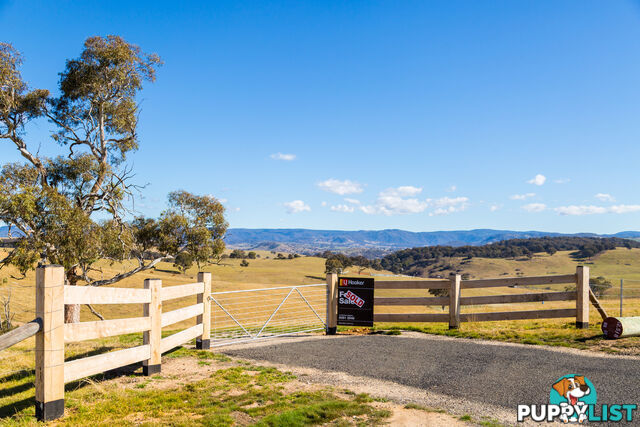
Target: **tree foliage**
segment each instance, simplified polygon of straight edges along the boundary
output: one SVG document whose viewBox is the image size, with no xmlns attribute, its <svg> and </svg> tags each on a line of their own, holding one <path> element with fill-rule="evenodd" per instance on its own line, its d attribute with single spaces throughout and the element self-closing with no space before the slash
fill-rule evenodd
<svg viewBox="0 0 640 427">
<path fill-rule="evenodd" d="M 537 253 L 545 252 L 551 255 L 558 251 L 573 251 L 572 256 L 579 258 L 591 257 L 606 250 L 614 249 L 618 247 L 635 248 L 640 247 L 640 242 L 618 238 L 603 238 L 569 237 L 548 237 L 524 239 L 512 239 L 480 246 L 462 246 L 458 247 L 446 246 L 432 246 L 406 249 L 392 253 L 380 259 L 380 265 L 385 269 L 397 273 L 417 275 L 427 267 L 440 263 L 443 259 L 453 257 L 465 257 L 469 259 L 473 257 L 496 258 L 507 258 L 530 257 Z"/>
<path fill-rule="evenodd" d="M 140 111 L 137 100 L 144 83 L 154 81 L 160 60 L 157 55 L 144 53 L 140 48 L 117 36 L 87 38 L 80 57 L 67 61 L 59 82 L 59 96 L 51 97 L 46 89 L 30 89 L 20 74 L 21 56 L 11 45 L 0 43 L 0 139 L 14 145 L 25 162 L 4 164 L 0 172 L 0 221 L 19 230 L 21 237 L 15 249 L 0 263 L 16 265 L 23 274 L 40 262 L 59 264 L 65 268 L 67 282 L 73 286 L 80 281 L 95 286 L 110 284 L 152 267 L 169 254 L 185 270 L 194 262 L 201 265 L 220 256 L 224 248 L 223 237 L 227 228 L 223 206 L 215 198 L 179 191 L 168 194 L 169 208 L 157 219 L 138 217 L 131 221 L 133 201 L 142 188 L 132 182 L 133 173 L 126 157 L 138 148 L 138 120 Z M 57 146 L 60 154 L 54 157 L 43 156 L 28 145 L 26 127 L 30 121 L 47 118 L 52 126 L 51 142 Z M 100 259 L 119 261 L 134 259 L 138 265 L 113 277 L 97 279 L 95 264 Z M 66 321 L 78 321 L 80 312 L 76 306 Z"/>
<path fill-rule="evenodd" d="M 611 281 L 601 276 L 597 276 L 599 277 L 591 278 L 589 283 L 590 287 L 594 294 L 598 297 L 602 296 L 608 289 L 612 288 L 612 284 Z"/>
</svg>

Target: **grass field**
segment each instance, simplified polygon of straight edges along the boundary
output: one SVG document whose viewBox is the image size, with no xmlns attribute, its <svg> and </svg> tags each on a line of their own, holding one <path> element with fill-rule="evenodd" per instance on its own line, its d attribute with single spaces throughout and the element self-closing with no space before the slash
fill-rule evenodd
<svg viewBox="0 0 640 427">
<path fill-rule="evenodd" d="M 142 376 L 139 370 L 125 368 L 107 375 L 101 375 L 65 385 L 65 418 L 52 423 L 56 425 L 165 425 L 184 426 L 193 425 L 224 426 L 249 424 L 263 426 L 326 424 L 332 422 L 342 425 L 378 425 L 390 415 L 390 411 L 375 407 L 375 401 L 367 395 L 349 394 L 326 387 L 310 388 L 300 384 L 292 374 L 274 369 L 231 360 L 226 356 L 208 351 L 199 351 L 180 348 L 163 356 L 163 371 L 151 377 Z M 34 404 L 33 369 L 20 357 L 11 357 L 12 364 L 18 371 L 10 375 L 0 373 L 0 424 L 10 426 L 36 425 Z M 137 336 L 122 336 L 98 341 L 97 346 L 111 350 L 126 347 L 131 341 L 138 342 Z M 26 342 L 17 346 L 17 350 L 28 352 L 32 342 Z"/>
<path fill-rule="evenodd" d="M 316 417 L 318 412 L 326 415 L 325 422 L 351 413 L 371 422 L 381 419 L 381 414 L 359 402 L 345 403 L 344 399 L 326 394 L 310 394 L 293 400 L 276 389 L 270 390 L 272 400 L 278 403 L 247 412 L 233 405 L 227 393 L 230 388 L 239 388 L 249 393 L 242 384 L 237 384 L 228 378 L 244 378 L 249 372 L 236 370 L 210 378 L 203 378 L 188 388 L 172 383 L 169 394 L 146 386 L 148 380 L 136 379 L 134 388 L 128 388 L 120 383 L 85 381 L 68 386 L 70 416 L 64 422 L 81 422 L 91 419 L 107 424 L 122 420 L 134 424 L 142 420 L 161 422 L 175 415 L 176 398 L 188 402 L 188 410 L 199 419 L 225 425 L 241 412 L 267 425 L 279 422 L 282 417 Z M 412 330 L 458 337 L 479 338 L 534 344 L 566 346 L 627 354 L 640 354 L 640 337 L 613 341 L 604 341 L 598 328 L 599 317 L 593 309 L 591 329 L 576 330 L 571 319 L 472 323 L 463 323 L 458 331 L 449 331 L 445 323 L 409 324 L 376 324 L 377 330 Z M 319 283 L 324 283 L 324 259 L 310 257 L 279 260 L 271 253 L 265 251 L 247 267 L 240 267 L 240 260 L 225 259 L 223 264 L 204 267 L 213 275 L 213 291 L 221 291 Z M 0 362 L 0 420 L 6 424 L 28 424 L 33 414 L 33 342 L 30 340 L 3 352 Z M 475 258 L 469 261 L 456 260 L 462 269 L 473 277 L 502 277 L 573 273 L 577 264 L 565 251 L 552 255 L 539 255 L 528 261 Z M 603 254 L 588 262 L 593 275 L 601 275 L 613 279 L 623 278 L 630 281 L 640 279 L 640 250 L 617 249 Z M 16 272 L 6 268 L 0 271 L 0 297 L 5 297 L 10 289 L 17 321 L 27 321 L 34 317 L 34 274 L 30 273 L 24 278 L 15 278 Z M 140 334 L 131 335 L 66 345 L 66 359 L 139 345 Z M 196 267 L 181 275 L 170 263 L 160 263 L 155 270 L 140 274 L 113 286 L 142 288 L 144 278 L 161 278 L 164 287 L 196 281 Z M 533 303 L 463 307 L 463 312 L 530 310 L 573 306 L 574 302 L 554 302 L 545 304 Z M 139 316 L 142 307 L 133 305 L 103 305 L 95 308 L 108 318 Z M 464 291 L 462 296 L 533 292 L 527 288 L 491 288 Z M 443 307 L 378 307 L 376 312 L 443 312 Z M 396 291 L 377 291 L 377 296 L 428 296 L 427 291 Z M 105 278 L 124 270 L 129 266 L 101 262 Z M 640 299 L 626 298 L 625 313 L 640 315 Z M 603 305 L 614 314 L 618 305 L 615 288 L 610 291 L 612 298 L 602 298 Z M 195 296 L 171 302 L 164 307 L 165 311 L 195 303 Z M 203 389 L 227 388 L 217 397 L 200 398 Z M 205 403 L 217 408 L 215 415 L 196 408 Z M 565 285 L 537 287 L 537 291 L 564 290 Z M 95 320 L 94 316 L 83 306 L 82 321 Z M 176 418 L 177 425 L 190 423 L 193 419 Z M 251 390 L 251 399 L 265 399 Z M 146 409 L 142 414 L 135 405 L 144 405 Z M 260 371 L 250 371 L 252 376 L 264 374 Z M 274 378 L 284 378 L 279 374 L 272 374 Z M 334 402 L 322 407 L 323 401 Z"/>
<path fill-rule="evenodd" d="M 640 249 L 615 249 L 580 263 L 569 256 L 570 252 L 559 252 L 551 256 L 547 254 L 538 254 L 530 260 L 474 258 L 470 260 L 455 259 L 451 262 L 473 278 L 484 278 L 573 274 L 577 265 L 586 265 L 590 267 L 592 277 L 603 276 L 612 281 L 614 286 L 599 299 L 609 315 L 619 315 L 619 279 L 625 279 L 624 316 L 640 316 Z M 385 323 L 376 324 L 376 328 L 384 330 L 412 330 L 455 337 L 478 338 L 539 345 L 561 346 L 597 350 L 621 354 L 640 355 L 640 336 L 613 341 L 604 340 L 600 328 L 601 319 L 596 310 L 591 306 L 590 328 L 585 330 L 575 329 L 575 319 L 552 319 L 462 323 L 460 329 L 450 331 L 446 323 L 427 323 L 413 324 Z M 559 302 L 523 303 L 462 306 L 461 313 L 555 309 L 576 307 L 574 301 Z M 492 295 L 560 291 L 571 285 L 560 284 L 513 288 L 462 289 L 461 296 Z M 448 313 L 448 307 L 429 306 L 425 307 L 404 307 L 387 306 L 375 308 L 377 313 Z M 429 291 L 413 290 L 385 290 L 376 292 L 376 296 L 430 296 Z"/>
<path fill-rule="evenodd" d="M 604 276 L 611 279 L 617 279 L 621 278 L 640 281 L 640 249 L 631 249 L 619 248 L 614 250 L 607 251 L 589 260 L 575 260 L 570 255 L 571 251 L 561 251 L 551 255 L 544 253 L 537 254 L 530 259 L 526 258 L 513 259 L 475 258 L 464 260 L 459 258 L 447 259 L 448 263 L 468 274 L 473 278 L 513 277 L 520 275 L 529 276 L 564 274 L 575 271 L 577 265 L 587 265 L 591 268 L 593 276 Z"/>
<path fill-rule="evenodd" d="M 221 265 L 206 266 L 203 270 L 212 272 L 212 291 L 218 291 L 275 287 L 282 285 L 298 285 L 324 282 L 324 260 L 316 257 L 303 257 L 281 260 L 275 258 L 275 254 L 267 251 L 258 251 L 260 258 L 249 260 L 249 267 L 241 267 L 239 259 L 225 259 Z M 569 252 L 559 252 L 551 256 L 542 253 L 529 260 L 474 258 L 470 260 L 455 260 L 463 271 L 475 278 L 526 276 L 573 273 L 579 263 L 570 257 Z M 601 254 L 585 263 L 591 268 L 592 276 L 604 276 L 611 279 L 616 285 L 621 277 L 626 280 L 625 315 L 640 315 L 640 249 L 618 249 Z M 26 278 L 14 279 L 17 274 L 8 267 L 0 270 L 0 297 L 4 297 L 11 290 L 13 310 L 17 321 L 28 321 L 34 317 L 34 272 L 29 273 Z M 197 269 L 193 268 L 181 275 L 170 263 L 160 263 L 154 271 L 149 271 L 124 280 L 112 286 L 141 288 L 145 278 L 160 278 L 166 286 L 195 282 Z M 574 302 L 548 302 L 501 305 L 463 306 L 462 312 L 474 312 L 568 308 L 575 306 Z M 495 288 L 462 290 L 462 296 L 491 295 L 564 290 L 567 284 L 526 288 Z M 96 309 L 108 318 L 140 316 L 141 307 L 136 305 L 95 305 Z M 375 308 L 378 313 L 417 313 L 442 312 L 443 308 L 438 306 L 420 307 L 380 307 Z M 463 328 L 471 327 L 500 330 L 517 325 L 530 326 L 536 322 L 516 321 L 464 324 Z M 619 289 L 615 286 L 600 299 L 604 306 L 612 315 L 617 315 L 619 308 Z M 429 292 L 422 290 L 379 290 L 376 296 L 429 296 Z M 100 266 L 107 277 L 127 269 L 129 265 L 101 262 Z M 195 303 L 195 296 L 168 302 L 163 309 L 167 311 Z M 564 329 L 568 321 L 552 320 L 546 326 Z M 97 319 L 83 306 L 81 317 L 83 321 Z M 592 309 L 592 323 L 596 324 L 599 320 L 597 313 Z M 320 303 L 321 297 L 319 291 L 315 298 Z M 275 295 L 273 300 L 276 305 L 279 297 Z M 389 274 L 389 272 L 372 272 L 376 274 Z M 437 328 L 443 325 L 426 325 Z M 181 327 L 187 323 L 175 326 Z"/>
<path fill-rule="evenodd" d="M 378 331 L 412 330 L 466 338 L 481 338 L 538 345 L 565 346 L 624 354 L 640 355 L 640 338 L 636 337 L 612 341 L 603 340 L 599 328 L 600 319 L 596 311 L 592 309 L 590 329 L 576 330 L 572 319 L 534 320 L 464 323 L 459 330 L 449 331 L 446 323 L 400 324 L 375 324 Z M 226 258 L 223 264 L 208 266 L 203 269 L 212 273 L 214 291 L 221 291 L 319 283 L 324 283 L 324 259 L 309 257 L 281 260 L 275 259 L 274 254 L 265 251 L 247 267 L 240 267 L 240 260 Z M 33 339 L 4 351 L 0 360 L 0 421 L 11 424 L 21 424 L 31 416 L 33 405 Z M 463 271 L 475 278 L 561 274 L 573 273 L 577 264 L 566 251 L 552 255 L 538 255 L 527 261 L 475 258 L 468 261 L 458 260 Z M 105 423 L 113 422 L 104 411 L 110 407 L 109 401 L 118 402 L 125 412 L 135 410 L 126 401 L 134 401 L 144 395 L 153 409 L 155 400 L 166 398 L 154 391 L 139 389 L 123 391 L 110 385 L 98 392 L 84 386 L 70 386 L 70 408 L 81 417 L 103 417 Z M 640 250 L 617 249 L 600 255 L 587 262 L 594 276 L 605 276 L 615 282 L 622 277 L 638 290 L 640 277 Z M 0 298 L 4 298 L 11 290 L 12 306 L 18 322 L 27 321 L 34 317 L 34 272 L 29 273 L 26 278 L 16 278 L 16 271 L 6 268 L 0 271 Z M 196 281 L 196 267 L 181 275 L 170 263 L 160 263 L 156 269 L 125 280 L 113 286 L 142 288 L 144 278 L 161 278 L 164 287 Z M 141 334 L 65 345 L 66 359 L 138 345 Z M 462 312 L 528 310 L 573 307 L 574 302 L 549 302 L 463 307 Z M 461 291 L 463 296 L 518 293 L 563 290 L 568 285 L 555 285 L 526 288 L 492 288 Z M 108 318 L 140 316 L 142 308 L 138 305 L 99 305 L 95 308 Z M 640 292 L 630 290 L 625 301 L 625 315 L 640 315 Z M 443 307 L 377 307 L 375 312 L 443 312 Z M 425 290 L 380 290 L 376 296 L 430 296 Z M 606 309 L 616 315 L 618 310 L 617 287 L 613 287 L 601 301 Z M 128 266 L 101 262 L 105 278 L 124 270 Z M 165 304 L 164 311 L 195 303 L 195 296 Z M 256 411 L 256 419 L 270 420 L 278 414 Z M 167 415 L 150 408 L 153 419 L 164 420 Z M 83 306 L 82 321 L 97 319 Z M 192 392 L 213 386 L 210 380 L 204 380 Z M 185 396 L 189 401 L 200 402 L 188 392 Z M 236 411 L 227 405 L 222 412 L 228 414 Z M 177 329 L 194 323 L 190 322 L 171 326 Z M 318 403 L 317 396 L 307 402 L 312 406 Z M 389 275 L 391 273 L 365 271 L 364 273 Z M 102 402 L 89 406 L 90 401 Z M 289 402 L 281 396 L 279 402 Z M 367 410 L 361 408 L 365 419 Z M 80 420 L 73 415 L 69 420 Z M 188 422 L 181 419 L 178 424 Z"/>
</svg>

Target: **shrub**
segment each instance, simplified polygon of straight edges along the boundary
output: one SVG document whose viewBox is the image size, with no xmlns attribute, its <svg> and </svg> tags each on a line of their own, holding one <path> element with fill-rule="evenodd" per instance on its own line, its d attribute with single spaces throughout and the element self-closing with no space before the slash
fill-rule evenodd
<svg viewBox="0 0 640 427">
<path fill-rule="evenodd" d="M 591 278 L 589 284 L 591 289 L 595 295 L 599 297 L 605 293 L 605 292 L 612 287 L 612 282 L 604 277 L 600 276 L 595 278 Z"/>
<path fill-rule="evenodd" d="M 234 249 L 229 256 L 231 258 L 243 259 L 246 258 L 246 254 L 245 251 L 238 249 Z"/>
<path fill-rule="evenodd" d="M 245 259 L 243 259 L 240 264 L 241 267 L 247 267 L 249 266 L 249 262 Z"/>
<path fill-rule="evenodd" d="M 194 261 L 192 256 L 187 252 L 181 252 L 176 255 L 173 265 L 176 267 L 184 274 L 188 268 L 192 266 Z"/>
</svg>

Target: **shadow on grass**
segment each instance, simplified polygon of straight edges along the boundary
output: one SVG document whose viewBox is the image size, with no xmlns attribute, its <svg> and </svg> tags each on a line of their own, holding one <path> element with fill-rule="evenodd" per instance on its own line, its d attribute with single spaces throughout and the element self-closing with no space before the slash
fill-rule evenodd
<svg viewBox="0 0 640 427">
<path fill-rule="evenodd" d="M 0 378 L 0 384 L 9 381 L 15 381 L 23 379 L 30 376 L 34 376 L 35 374 L 35 370 L 28 370 L 24 369 Z"/>
<path fill-rule="evenodd" d="M 0 399 L 24 392 L 34 387 L 34 381 L 30 381 L 19 385 L 0 390 Z"/>
<path fill-rule="evenodd" d="M 319 280 L 323 281 L 326 280 L 326 277 L 317 276 L 307 275 L 304 277 L 315 280 Z"/>
<path fill-rule="evenodd" d="M 9 418 L 26 409 L 32 407 L 35 414 L 35 397 L 24 398 L 25 399 L 2 406 L 0 406 L 0 421 Z"/>
<path fill-rule="evenodd" d="M 154 271 L 159 272 L 167 273 L 177 275 L 178 275 L 182 273 L 179 271 L 173 270 L 169 270 L 156 268 Z"/>
<path fill-rule="evenodd" d="M 94 383 L 111 380 L 112 379 L 125 376 L 143 376 L 143 373 L 139 371 L 142 366 L 142 362 L 138 362 L 133 364 L 117 368 L 98 374 L 71 382 L 65 385 L 65 392 L 69 392 L 75 390 L 83 388 Z"/>
</svg>

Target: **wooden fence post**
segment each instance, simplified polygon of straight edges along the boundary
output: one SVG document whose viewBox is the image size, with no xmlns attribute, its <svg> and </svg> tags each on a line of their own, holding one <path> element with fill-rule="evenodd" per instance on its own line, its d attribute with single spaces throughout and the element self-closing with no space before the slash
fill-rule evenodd
<svg viewBox="0 0 640 427">
<path fill-rule="evenodd" d="M 461 276 L 457 274 L 450 276 L 449 305 L 449 329 L 458 329 L 460 325 L 460 296 L 461 280 Z"/>
<path fill-rule="evenodd" d="M 143 374 L 147 376 L 161 372 L 161 350 L 162 328 L 162 299 L 161 295 L 162 289 L 162 281 L 158 279 L 144 279 L 144 289 L 151 289 L 151 303 L 143 305 L 143 315 L 150 318 L 151 329 L 143 333 L 143 345 L 150 345 L 150 359 L 143 361 Z"/>
<path fill-rule="evenodd" d="M 589 267 L 583 266 L 578 266 L 576 270 L 576 290 L 577 294 L 576 301 L 576 327 L 580 329 L 587 329 L 589 326 L 589 292 L 590 288 L 589 283 Z"/>
<path fill-rule="evenodd" d="M 35 396 L 35 408 L 36 416 L 39 421 L 47 421 L 61 417 L 64 413 L 64 267 L 55 265 L 37 267 L 36 274 L 36 315 L 42 322 L 42 327 L 36 335 Z"/>
<path fill-rule="evenodd" d="M 197 317 L 197 324 L 203 323 L 203 331 L 202 336 L 196 339 L 196 349 L 210 349 L 211 312 L 211 302 L 208 300 L 211 293 L 211 272 L 199 272 L 197 278 L 198 282 L 204 283 L 204 289 L 203 293 L 197 295 L 197 303 L 203 303 L 203 314 L 198 316 Z"/>
<path fill-rule="evenodd" d="M 330 273 L 326 275 L 327 291 L 327 298 L 326 305 L 327 309 L 326 322 L 326 335 L 335 335 L 337 331 L 337 295 L 338 275 L 334 273 Z"/>
</svg>

